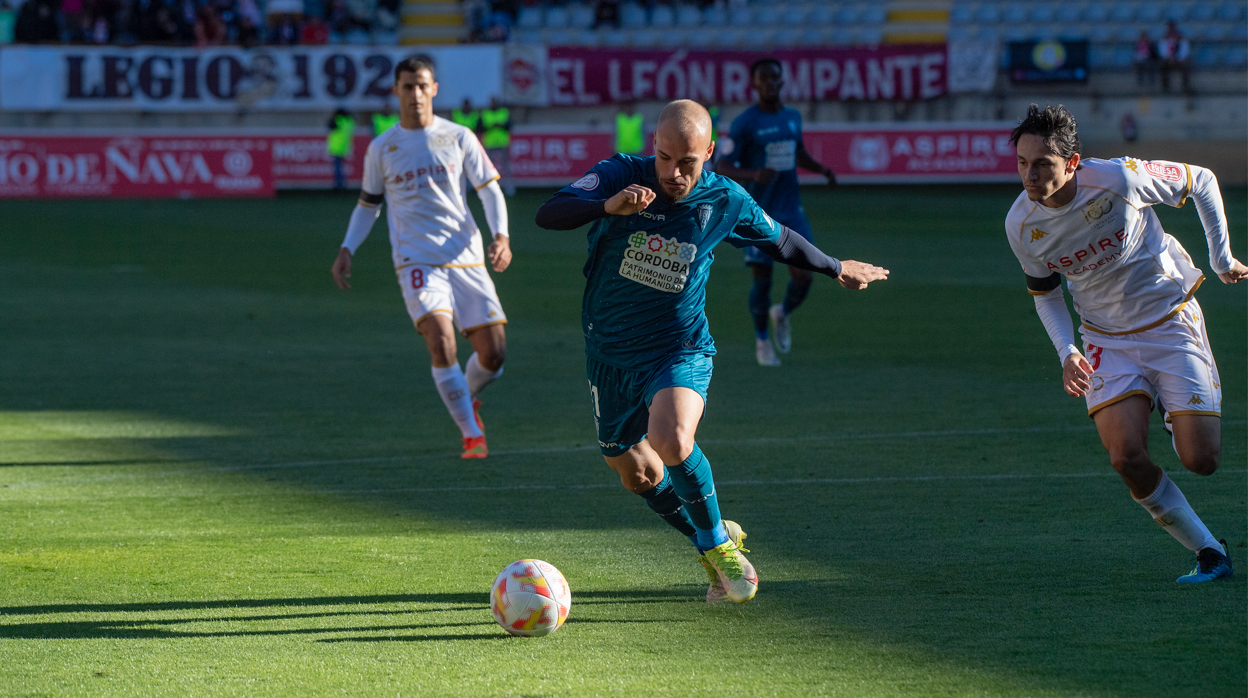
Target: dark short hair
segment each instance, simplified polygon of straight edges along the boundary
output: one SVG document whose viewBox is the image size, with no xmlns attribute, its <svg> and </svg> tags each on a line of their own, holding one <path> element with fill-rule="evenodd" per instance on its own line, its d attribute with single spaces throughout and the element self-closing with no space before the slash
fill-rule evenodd
<svg viewBox="0 0 1248 698">
<path fill-rule="evenodd" d="M 1016 146 L 1022 135 L 1033 134 L 1041 137 L 1048 148 L 1055 154 L 1067 160 L 1080 153 L 1081 145 L 1078 135 L 1076 120 L 1063 105 L 1047 106 L 1043 109 L 1034 103 L 1029 106 L 1027 115 L 1011 133 L 1010 142 Z"/>
<path fill-rule="evenodd" d="M 404 72 L 410 72 L 414 73 L 424 70 L 429 70 L 431 78 L 436 79 L 434 64 L 432 57 L 422 54 L 418 54 L 409 57 L 401 61 L 396 65 L 394 73 L 395 84 L 399 81 L 400 74 Z"/>
<path fill-rule="evenodd" d="M 749 72 L 750 79 L 752 80 L 756 72 L 764 66 L 767 65 L 773 65 L 783 73 L 783 67 L 778 59 L 771 57 L 764 57 L 755 61 L 750 65 Z"/>
</svg>

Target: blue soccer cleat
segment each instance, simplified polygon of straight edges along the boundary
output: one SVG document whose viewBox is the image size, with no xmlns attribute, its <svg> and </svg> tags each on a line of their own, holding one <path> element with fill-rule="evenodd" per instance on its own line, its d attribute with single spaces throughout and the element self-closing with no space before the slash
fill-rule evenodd
<svg viewBox="0 0 1248 698">
<path fill-rule="evenodd" d="M 1197 554 L 1197 565 L 1191 572 L 1178 578 L 1176 583 L 1200 583 L 1222 578 L 1230 578 L 1233 573 L 1233 568 L 1230 558 L 1225 552 L 1229 549 L 1224 538 L 1220 543 L 1222 550 L 1211 547 L 1200 550 Z"/>
</svg>

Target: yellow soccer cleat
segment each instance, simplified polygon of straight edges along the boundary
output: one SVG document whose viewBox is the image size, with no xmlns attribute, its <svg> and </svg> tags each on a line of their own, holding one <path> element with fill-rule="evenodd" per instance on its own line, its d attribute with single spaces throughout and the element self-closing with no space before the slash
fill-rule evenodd
<svg viewBox="0 0 1248 698">
<path fill-rule="evenodd" d="M 707 570 L 711 583 L 707 593 L 708 604 L 726 600 L 743 603 L 753 598 L 757 591 L 758 581 L 756 571 L 742 553 L 741 541 L 747 536 L 735 522 L 723 521 L 730 537 L 729 541 L 705 553 L 699 559 Z"/>
</svg>

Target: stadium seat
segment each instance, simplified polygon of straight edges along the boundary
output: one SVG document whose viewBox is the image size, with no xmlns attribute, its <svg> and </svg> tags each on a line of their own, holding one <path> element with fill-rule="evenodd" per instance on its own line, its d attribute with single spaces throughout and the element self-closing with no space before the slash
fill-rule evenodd
<svg viewBox="0 0 1248 698">
<path fill-rule="evenodd" d="M 947 33 L 947 41 L 954 42 L 966 41 L 970 39 L 970 32 L 966 26 L 952 26 Z"/>
<path fill-rule="evenodd" d="M 1112 65 L 1114 48 L 1110 45 L 1104 44 L 1090 44 L 1088 58 L 1090 68 L 1104 68 Z"/>
<path fill-rule="evenodd" d="M 514 43 L 528 45 L 544 44 L 542 35 L 539 31 L 531 29 L 517 29 L 510 32 L 509 40 Z"/>
<path fill-rule="evenodd" d="M 808 18 L 808 23 L 812 25 L 817 25 L 826 26 L 832 24 L 833 20 L 834 12 L 833 8 L 827 3 L 820 3 L 813 8 Z"/>
<path fill-rule="evenodd" d="M 681 3 L 677 9 L 676 14 L 676 21 L 678 25 L 685 28 L 689 28 L 699 26 L 702 22 L 702 16 L 697 7 L 691 4 Z"/>
<path fill-rule="evenodd" d="M 1243 41 L 1248 40 L 1248 24 L 1241 22 L 1237 22 L 1231 26 L 1229 34 L 1231 39 L 1242 42 Z"/>
<path fill-rule="evenodd" d="M 883 41 L 883 32 L 877 27 L 866 27 L 858 32 L 858 43 L 869 46 L 879 46 Z"/>
<path fill-rule="evenodd" d="M 650 21 L 650 26 L 655 27 L 672 27 L 675 23 L 675 14 L 670 5 L 657 5 L 651 10 Z"/>
<path fill-rule="evenodd" d="M 541 10 L 536 7 L 522 7 L 518 13 L 515 27 L 522 29 L 536 29 L 541 27 L 543 23 L 543 18 Z"/>
<path fill-rule="evenodd" d="M 687 40 L 689 46 L 699 48 L 709 48 L 714 44 L 715 34 L 715 30 L 701 29 L 689 31 Z"/>
<path fill-rule="evenodd" d="M 1055 20 L 1067 26 L 1078 23 L 1083 9 L 1080 5 L 1073 4 L 1061 4 L 1054 15 Z M 1083 27 L 1085 31 L 1087 27 Z"/>
<path fill-rule="evenodd" d="M 1133 20 L 1135 8 L 1132 5 L 1124 3 L 1120 3 L 1112 6 L 1109 12 L 1108 20 L 1117 24 L 1122 24 L 1130 22 Z"/>
<path fill-rule="evenodd" d="M 859 15 L 858 8 L 852 5 L 845 4 L 835 10 L 832 20 L 832 22 L 838 26 L 851 26 L 859 22 Z"/>
<path fill-rule="evenodd" d="M 1248 49 L 1242 46 L 1233 46 L 1228 48 L 1223 61 L 1224 65 L 1235 68 L 1241 69 L 1248 65 Z"/>
<path fill-rule="evenodd" d="M 822 28 L 815 26 L 808 26 L 801 30 L 799 38 L 800 44 L 807 46 L 819 46 L 827 44 L 830 40 L 826 37 Z"/>
<path fill-rule="evenodd" d="M 702 24 L 714 27 L 721 27 L 727 25 L 727 14 L 722 8 L 716 5 L 713 5 L 706 8 L 702 13 Z"/>
<path fill-rule="evenodd" d="M 974 35 L 976 40 L 988 42 L 998 42 L 1000 39 L 999 31 L 994 27 L 980 27 Z M 1008 58 L 1008 52 L 1002 51 L 1000 53 Z"/>
<path fill-rule="evenodd" d="M 771 4 L 762 4 L 757 7 L 753 14 L 753 24 L 759 26 L 773 26 L 779 23 L 781 18 L 776 6 Z"/>
<path fill-rule="evenodd" d="M 887 12 L 886 7 L 882 4 L 874 4 L 866 7 L 859 18 L 861 23 L 871 25 L 883 25 L 887 20 Z"/>
<path fill-rule="evenodd" d="M 1198 22 L 1207 22 L 1213 20 L 1217 12 L 1215 5 L 1210 2 L 1196 2 L 1191 7 L 1188 13 L 1187 17 L 1189 21 Z"/>
<path fill-rule="evenodd" d="M 1041 3 L 1034 6 L 1030 13 L 1030 18 L 1032 22 L 1043 24 L 1047 24 L 1053 22 L 1055 18 L 1055 9 L 1052 4 L 1046 3 Z"/>
<path fill-rule="evenodd" d="M 560 46 L 571 45 L 572 41 L 572 33 L 565 29 L 548 29 L 543 34 L 543 42 L 548 45 L 555 46 Z"/>
<path fill-rule="evenodd" d="M 836 27 L 831 32 L 829 36 L 829 40 L 832 45 L 843 46 L 851 45 L 855 43 L 855 35 L 852 29 L 845 27 Z"/>
<path fill-rule="evenodd" d="M 660 45 L 660 36 L 658 31 L 648 29 L 636 29 L 629 32 L 629 44 L 634 47 L 645 48 L 650 48 Z"/>
<path fill-rule="evenodd" d="M 1189 34 L 1196 40 L 1211 41 L 1216 42 L 1225 40 L 1228 34 L 1228 27 L 1222 23 L 1213 22 L 1203 25 L 1194 25 Z"/>
<path fill-rule="evenodd" d="M 1051 28 L 1051 37 L 1069 41 L 1079 41 L 1088 39 L 1088 28 L 1085 24 L 1075 23 L 1064 24 Z"/>
<path fill-rule="evenodd" d="M 790 4 L 784 11 L 782 15 L 782 22 L 787 26 L 796 28 L 804 26 L 808 14 L 810 9 L 808 6 L 799 4 Z"/>
<path fill-rule="evenodd" d="M 732 26 L 743 28 L 753 26 L 751 14 L 750 10 L 748 6 L 733 6 L 729 12 L 729 22 Z"/>
<path fill-rule="evenodd" d="M 1110 10 L 1108 5 L 1101 3 L 1093 3 L 1088 6 L 1084 14 L 1084 21 L 1094 26 L 1099 24 L 1103 25 L 1107 22 Z"/>
<path fill-rule="evenodd" d="M 672 28 L 660 32 L 660 45 L 666 47 L 679 47 L 688 44 L 688 33 L 684 30 L 677 28 Z"/>
<path fill-rule="evenodd" d="M 569 26 L 575 29 L 590 29 L 593 25 L 595 18 L 595 11 L 593 7 L 585 4 L 574 4 L 568 6 Z"/>
<path fill-rule="evenodd" d="M 1114 67 L 1123 68 L 1127 68 L 1133 66 L 1134 56 L 1134 47 L 1129 45 L 1119 45 L 1114 48 L 1112 63 Z"/>
<path fill-rule="evenodd" d="M 715 42 L 717 46 L 724 48 L 730 48 L 740 46 L 743 42 L 742 34 L 741 30 L 729 28 L 718 31 L 715 36 Z"/>
<path fill-rule="evenodd" d="M 788 48 L 799 44 L 799 31 L 797 28 L 785 27 L 776 30 L 771 39 L 772 45 L 778 48 Z"/>
<path fill-rule="evenodd" d="M 752 47 L 760 47 L 770 45 L 773 33 L 771 29 L 763 27 L 747 29 L 743 33 L 743 44 Z"/>
<path fill-rule="evenodd" d="M 1218 17 L 1224 21 L 1232 22 L 1237 20 L 1242 16 L 1244 7 L 1241 2 L 1230 1 L 1223 4 L 1218 13 Z"/>
<path fill-rule="evenodd" d="M 611 48 L 622 48 L 629 46 L 629 34 L 621 30 L 609 29 L 600 33 L 600 45 Z"/>
<path fill-rule="evenodd" d="M 600 42 L 600 36 L 598 32 L 586 29 L 580 29 L 569 31 L 573 45 L 589 47 L 597 47 Z"/>
<path fill-rule="evenodd" d="M 1184 21 L 1190 8 L 1190 3 L 1172 1 L 1166 7 L 1164 13 L 1165 20 L 1179 22 Z"/>
<path fill-rule="evenodd" d="M 1002 23 L 1007 25 L 1016 27 L 1027 21 L 1027 6 L 1016 3 L 1009 3 L 1004 8 L 1002 14 Z"/>
<path fill-rule="evenodd" d="M 566 29 L 569 25 L 569 18 L 567 8 L 563 6 L 551 6 L 546 9 L 544 26 L 548 29 Z"/>
<path fill-rule="evenodd" d="M 956 26 L 970 24 L 974 16 L 974 6 L 967 4 L 955 4 L 951 9 L 949 18 L 950 24 Z"/>
<path fill-rule="evenodd" d="M 1136 22 L 1158 23 L 1163 21 L 1162 19 L 1164 10 L 1161 3 L 1151 2 L 1140 5 L 1135 15 Z"/>
<path fill-rule="evenodd" d="M 976 14 L 975 18 L 978 23 L 987 25 L 1000 23 L 1000 13 L 998 7 L 994 4 L 989 3 L 980 6 Z"/>
<path fill-rule="evenodd" d="M 620 3 L 619 11 L 621 28 L 630 29 L 639 29 L 647 26 L 648 22 L 646 10 L 636 3 L 632 2 Z"/>
<path fill-rule="evenodd" d="M 1110 42 L 1114 39 L 1115 35 L 1114 27 L 1103 24 L 1094 24 L 1088 34 L 1089 41 L 1102 44 Z"/>
<path fill-rule="evenodd" d="M 1217 65 L 1221 60 L 1220 52 L 1217 47 L 1211 46 L 1204 46 L 1196 49 L 1193 53 L 1193 62 L 1195 66 L 1206 68 Z"/>
<path fill-rule="evenodd" d="M 1036 38 L 1031 28 L 1022 25 L 1006 24 L 1002 30 L 1002 36 L 1004 41 L 1010 42 L 1027 41 Z"/>
</svg>

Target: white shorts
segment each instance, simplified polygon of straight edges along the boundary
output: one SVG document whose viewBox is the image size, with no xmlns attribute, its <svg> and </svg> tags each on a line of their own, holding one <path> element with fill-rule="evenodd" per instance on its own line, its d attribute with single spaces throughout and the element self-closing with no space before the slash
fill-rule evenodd
<svg viewBox="0 0 1248 698">
<path fill-rule="evenodd" d="M 414 323 L 418 323 L 432 313 L 443 313 L 451 317 L 457 327 L 463 334 L 479 328 L 507 322 L 494 285 L 484 264 L 468 266 L 448 266 L 404 265 L 396 271 L 408 312 Z"/>
<path fill-rule="evenodd" d="M 1145 395 L 1152 403 L 1159 399 L 1170 416 L 1186 414 L 1220 416 L 1222 394 L 1217 367 L 1209 345 L 1202 309 L 1193 297 L 1180 312 L 1155 328 L 1129 334 L 1110 336 L 1083 329 L 1084 355 L 1093 367 L 1092 389 L 1086 397 L 1089 414 L 1134 395 Z"/>
</svg>

